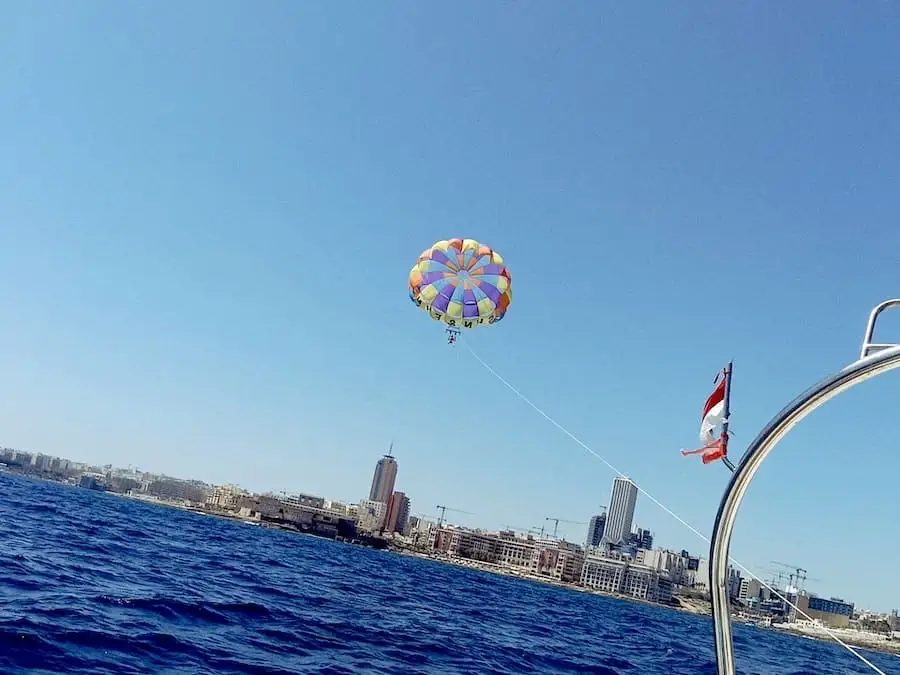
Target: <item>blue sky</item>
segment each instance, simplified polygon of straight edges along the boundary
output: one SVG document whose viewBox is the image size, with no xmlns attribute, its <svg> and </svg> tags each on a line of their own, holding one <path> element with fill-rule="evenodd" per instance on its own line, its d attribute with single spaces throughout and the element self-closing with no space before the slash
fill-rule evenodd
<svg viewBox="0 0 900 675">
<path fill-rule="evenodd" d="M 266 490 L 306 491 L 349 501 L 365 496 L 376 459 L 394 438 L 399 480 L 419 513 L 440 502 L 476 513 L 458 523 L 539 527 L 547 516 L 586 521 L 607 498 L 613 474 L 517 399 L 407 300 L 406 275 L 419 252 L 440 238 L 472 236 L 500 250 L 513 273 L 514 300 L 505 321 L 467 338 L 483 358 L 575 434 L 698 528 L 708 533 L 728 472 L 678 454 L 696 443 L 700 410 L 717 369 L 734 358 L 733 423 L 736 452 L 796 393 L 855 358 L 868 312 L 879 300 L 898 295 L 899 14 L 890 3 L 803 2 L 768 6 L 697 1 L 677 12 L 639 3 L 359 3 L 343 8 L 327 3 L 4 3 L 0 34 L 0 373 L 0 444 Z M 895 525 L 899 446 L 892 418 L 899 382 L 891 375 L 842 396 L 799 426 L 763 467 L 741 511 L 733 552 L 754 567 L 775 560 L 804 566 L 820 591 L 886 610 L 900 604 L 900 583 L 885 565 L 900 555 Z M 660 545 L 704 552 L 704 543 L 641 497 L 636 522 L 654 530 Z M 565 535 L 581 540 L 584 527 L 560 526 Z"/>
</svg>

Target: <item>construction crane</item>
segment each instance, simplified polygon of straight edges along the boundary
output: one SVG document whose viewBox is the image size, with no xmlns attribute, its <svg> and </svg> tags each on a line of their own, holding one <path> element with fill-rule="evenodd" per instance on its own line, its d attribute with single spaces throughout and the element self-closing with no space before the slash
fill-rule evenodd
<svg viewBox="0 0 900 675">
<path fill-rule="evenodd" d="M 558 526 L 560 522 L 579 525 L 587 525 L 587 523 L 559 518 L 553 517 L 546 517 L 544 521 L 550 522 L 550 521 L 554 522 L 553 535 L 553 539 L 557 538 Z"/>
<path fill-rule="evenodd" d="M 797 593 L 801 592 L 804 582 L 811 579 L 808 576 L 808 571 L 802 567 L 777 561 L 769 561 L 773 564 L 791 571 L 788 575 L 790 587 L 796 590 Z M 794 583 L 796 579 L 796 587 Z"/>
<path fill-rule="evenodd" d="M 442 505 L 437 505 L 436 508 L 440 511 L 440 515 L 438 519 L 437 526 L 441 527 L 445 518 L 445 515 L 447 511 L 468 515 L 475 515 L 471 513 L 463 510 L 450 507 Z"/>
<path fill-rule="evenodd" d="M 774 589 L 779 592 L 784 591 L 784 581 L 786 576 L 784 572 L 780 571 L 776 571 L 772 570 L 771 573 L 771 584 Z"/>
</svg>

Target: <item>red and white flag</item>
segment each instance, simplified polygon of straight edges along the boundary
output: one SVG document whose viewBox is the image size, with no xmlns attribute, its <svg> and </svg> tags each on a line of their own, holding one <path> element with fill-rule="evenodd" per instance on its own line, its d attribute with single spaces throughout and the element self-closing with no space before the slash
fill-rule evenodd
<svg viewBox="0 0 900 675">
<path fill-rule="evenodd" d="M 727 373 L 723 372 L 722 376 L 718 384 L 706 402 L 701 420 L 700 439 L 703 443 L 709 443 L 715 440 L 714 432 L 724 418 L 725 408 L 725 400 L 727 385 Z"/>
<path fill-rule="evenodd" d="M 715 434 L 717 427 L 726 421 L 728 388 L 730 373 L 727 367 L 716 378 L 716 387 L 706 401 L 701 419 L 700 440 L 704 445 L 698 449 L 681 451 L 683 456 L 701 454 L 703 463 L 707 464 L 725 457 L 727 453 L 727 433 L 723 430 L 719 436 Z"/>
</svg>

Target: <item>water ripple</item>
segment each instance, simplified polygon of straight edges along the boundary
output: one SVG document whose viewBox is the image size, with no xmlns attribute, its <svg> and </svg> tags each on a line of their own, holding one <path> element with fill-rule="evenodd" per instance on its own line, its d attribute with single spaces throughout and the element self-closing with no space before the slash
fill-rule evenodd
<svg viewBox="0 0 900 675">
<path fill-rule="evenodd" d="M 305 673 L 322 675 L 492 673 L 496 675 L 570 673 L 606 675 L 716 675 L 709 619 L 440 564 L 197 515 L 93 492 L 0 474 L 0 673 Z M 841 675 L 868 672 L 864 666 L 837 646 L 737 625 L 735 633 L 741 675 Z M 874 660 L 888 673 L 897 658 L 874 654 Z"/>
</svg>

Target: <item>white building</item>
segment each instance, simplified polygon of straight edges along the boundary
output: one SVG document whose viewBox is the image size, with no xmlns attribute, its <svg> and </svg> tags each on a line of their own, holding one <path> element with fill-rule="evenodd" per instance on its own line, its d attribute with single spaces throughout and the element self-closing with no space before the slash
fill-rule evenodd
<svg viewBox="0 0 900 675">
<path fill-rule="evenodd" d="M 704 558 L 689 558 L 689 568 L 684 570 L 681 584 L 688 587 L 709 592 L 710 566 L 709 560 Z M 729 565 L 727 569 L 726 587 L 731 598 L 737 599 L 740 593 L 742 578 L 739 570 Z"/>
<path fill-rule="evenodd" d="M 649 550 L 641 549 L 636 552 L 635 562 L 639 564 L 666 574 L 671 581 L 675 584 L 687 586 L 692 586 L 694 582 L 693 572 L 690 568 L 690 558 L 684 556 L 680 553 L 662 549 L 655 549 Z"/>
<path fill-rule="evenodd" d="M 581 577 L 582 585 L 606 593 L 621 595 L 657 602 L 670 602 L 672 597 L 672 583 L 664 572 L 634 562 L 626 556 L 612 554 L 603 556 L 590 556 L 584 560 Z"/>
<path fill-rule="evenodd" d="M 374 500 L 359 500 L 357 515 L 358 526 L 361 530 L 369 532 L 376 532 L 380 530 L 383 525 L 387 511 L 387 504 L 383 502 Z"/>
<path fill-rule="evenodd" d="M 285 495 L 281 497 L 282 501 L 291 506 L 297 508 L 305 507 L 317 509 L 323 509 L 325 502 L 324 498 L 312 495 L 302 494 L 294 494 L 292 495 Z"/>
<path fill-rule="evenodd" d="M 632 531 L 634 513 L 638 491 L 636 484 L 626 477 L 615 477 L 613 484 L 608 505 L 603 537 L 603 542 L 610 544 L 619 544 L 627 541 Z"/>
<path fill-rule="evenodd" d="M 567 582 L 577 582 L 581 575 L 581 568 L 584 558 L 581 548 L 575 544 L 554 540 L 538 540 L 531 536 L 519 537 L 512 531 L 488 532 L 450 527 L 435 527 L 431 529 L 430 544 L 433 549 L 451 556 L 459 556 L 518 570 L 523 574 L 543 576 Z"/>
<path fill-rule="evenodd" d="M 323 509 L 346 515 L 349 514 L 350 510 L 348 504 L 339 501 L 326 499 L 324 502 Z"/>
<path fill-rule="evenodd" d="M 206 504 L 219 508 L 231 508 L 235 507 L 237 498 L 246 493 L 240 487 L 230 484 L 215 486 L 212 491 L 205 500 Z"/>
<path fill-rule="evenodd" d="M 433 533 L 436 528 L 436 523 L 427 519 L 413 516 L 409 518 L 407 536 L 413 541 L 414 545 L 422 547 L 433 547 L 434 538 Z"/>
</svg>

